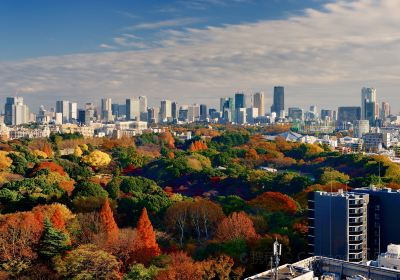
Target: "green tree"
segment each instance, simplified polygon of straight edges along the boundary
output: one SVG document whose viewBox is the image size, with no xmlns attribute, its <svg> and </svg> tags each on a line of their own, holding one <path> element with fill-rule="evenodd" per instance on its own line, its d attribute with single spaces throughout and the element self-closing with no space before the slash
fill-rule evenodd
<svg viewBox="0 0 400 280">
<path fill-rule="evenodd" d="M 124 275 L 123 280 L 150 280 L 154 279 L 157 274 L 159 270 L 156 266 L 152 265 L 147 268 L 142 264 L 137 264 L 132 266 L 129 272 Z"/>
<path fill-rule="evenodd" d="M 70 240 L 68 235 L 64 232 L 55 228 L 47 217 L 44 224 L 44 231 L 40 243 L 40 254 L 46 258 L 51 258 L 60 254 L 67 250 L 69 247 Z"/>
<path fill-rule="evenodd" d="M 74 198 L 81 197 L 99 197 L 104 198 L 108 196 L 108 195 L 107 191 L 102 188 L 99 184 L 93 182 L 87 181 L 80 181 L 76 187 L 73 192 L 73 196 Z"/>
</svg>

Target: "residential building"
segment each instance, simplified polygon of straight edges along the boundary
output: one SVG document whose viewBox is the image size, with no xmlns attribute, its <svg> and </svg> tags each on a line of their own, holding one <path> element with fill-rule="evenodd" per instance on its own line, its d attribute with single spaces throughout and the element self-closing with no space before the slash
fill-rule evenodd
<svg viewBox="0 0 400 280">
<path fill-rule="evenodd" d="M 390 244 L 387 247 L 387 252 L 383 253 L 381 253 L 378 257 L 377 261 L 378 263 L 378 267 L 391 269 L 396 270 L 400 270 L 400 245 Z"/>
<path fill-rule="evenodd" d="M 318 192 L 310 193 L 309 202 L 309 239 L 310 253 L 316 256 L 323 256 L 353 262 L 362 262 L 367 260 L 367 208 L 369 200 L 368 194 L 362 193 L 348 193 L 341 191 L 336 193 L 322 192 Z"/>
<path fill-rule="evenodd" d="M 367 152 L 376 152 L 381 151 L 384 145 L 384 138 L 383 133 L 378 133 L 372 132 L 374 133 L 365 133 L 362 138 L 363 140 L 364 146 L 364 150 Z"/>
<path fill-rule="evenodd" d="M 367 120 L 356 120 L 354 124 L 354 134 L 353 132 L 354 137 L 361 138 L 364 134 L 369 133 L 370 129 L 370 122 Z"/>
</svg>

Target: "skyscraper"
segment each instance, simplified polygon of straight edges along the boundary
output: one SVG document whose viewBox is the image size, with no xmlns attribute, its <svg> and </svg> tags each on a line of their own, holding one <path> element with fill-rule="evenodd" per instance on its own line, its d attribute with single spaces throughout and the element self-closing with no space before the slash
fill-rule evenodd
<svg viewBox="0 0 400 280">
<path fill-rule="evenodd" d="M 78 108 L 77 102 L 70 102 L 69 105 L 69 117 L 70 121 L 76 121 L 78 118 L 78 111 L 77 106 Z"/>
<path fill-rule="evenodd" d="M 112 102 L 111 98 L 105 98 L 101 99 L 101 119 L 105 121 L 111 121 L 112 119 Z"/>
<path fill-rule="evenodd" d="M 238 92 L 236 93 L 235 94 L 235 109 L 242 108 L 246 108 L 245 94 L 242 92 Z"/>
<path fill-rule="evenodd" d="M 140 119 L 140 104 L 139 99 L 134 97 L 135 98 L 132 98 L 126 99 L 126 119 L 129 120 L 135 120 L 139 121 Z"/>
<path fill-rule="evenodd" d="M 361 116 L 361 108 L 359 107 L 339 107 L 338 110 L 338 122 L 343 123 L 352 123 L 357 120 L 360 120 Z"/>
<path fill-rule="evenodd" d="M 201 121 L 205 121 L 206 120 L 208 116 L 207 105 L 205 104 L 200 104 L 200 119 Z"/>
<path fill-rule="evenodd" d="M 369 195 L 362 193 L 346 193 L 339 191 L 338 193 L 318 192 L 311 193 L 309 199 L 309 237 L 310 253 L 317 256 L 322 256 L 334 258 L 352 262 L 361 262 L 367 260 L 367 208 L 369 200 Z"/>
<path fill-rule="evenodd" d="M 5 107 L 5 114 L 4 123 L 8 125 L 18 125 L 26 123 L 29 121 L 29 108 L 23 102 L 23 97 L 7 97 Z"/>
<path fill-rule="evenodd" d="M 200 116 L 200 106 L 198 104 L 195 104 L 188 106 L 188 122 L 194 122 L 199 120 Z"/>
<path fill-rule="evenodd" d="M 390 104 L 387 102 L 382 102 L 381 115 L 381 119 L 384 120 L 389 116 L 390 116 L 391 112 Z"/>
<path fill-rule="evenodd" d="M 147 121 L 147 110 L 148 104 L 147 97 L 145 96 L 139 96 L 139 100 L 140 120 L 143 121 Z"/>
<path fill-rule="evenodd" d="M 259 93 L 255 93 L 253 99 L 253 107 L 258 108 L 258 115 L 260 116 L 264 116 L 265 114 L 265 107 L 264 92 L 257 92 Z"/>
<path fill-rule="evenodd" d="M 367 103 L 374 103 L 378 102 L 376 100 L 377 93 L 376 95 L 376 89 L 374 88 L 369 88 L 363 87 L 361 91 L 361 118 L 362 120 L 369 119 L 367 116 Z M 370 106 L 375 107 L 375 104 L 374 105 L 370 105 Z"/>
<path fill-rule="evenodd" d="M 271 107 L 271 113 L 275 112 L 278 116 L 281 115 L 281 112 L 284 111 L 284 87 L 282 86 L 277 86 L 273 88 L 275 89 L 274 90 L 273 103 Z"/>
<path fill-rule="evenodd" d="M 62 113 L 62 119 L 63 123 L 68 123 L 70 118 L 69 108 L 70 109 L 69 101 L 65 100 L 61 100 L 63 101 L 56 101 L 56 113 Z"/>
<path fill-rule="evenodd" d="M 163 122 L 167 121 L 169 120 L 167 119 L 172 117 L 172 104 L 170 100 L 163 100 L 162 102 L 161 100 L 160 115 L 160 121 Z"/>
</svg>

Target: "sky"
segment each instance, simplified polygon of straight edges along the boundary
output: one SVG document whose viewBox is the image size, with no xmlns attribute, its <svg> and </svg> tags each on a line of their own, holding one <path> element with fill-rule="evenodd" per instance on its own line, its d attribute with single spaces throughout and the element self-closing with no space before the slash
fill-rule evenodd
<svg viewBox="0 0 400 280">
<path fill-rule="evenodd" d="M 142 95 L 148 96 L 150 105 L 158 105 L 161 99 L 177 100 L 179 104 L 204 103 L 218 107 L 219 97 L 232 96 L 237 90 L 249 94 L 263 90 L 266 96 L 266 108 L 270 107 L 274 85 L 285 85 L 286 107 L 298 106 L 306 109 L 314 103 L 320 108 L 334 108 L 338 106 L 359 105 L 361 88 L 365 86 L 377 88 L 378 100 L 390 102 L 394 112 L 400 111 L 400 51 L 400 0 L 186 0 L 164 1 L 148 0 L 0 0 L 0 100 L 2 104 L 7 96 L 22 95 L 34 113 L 40 104 L 54 108 L 56 100 L 78 101 L 82 106 L 84 102 L 99 102 L 101 97 L 110 97 L 117 103 L 123 103 L 125 98 Z"/>
</svg>

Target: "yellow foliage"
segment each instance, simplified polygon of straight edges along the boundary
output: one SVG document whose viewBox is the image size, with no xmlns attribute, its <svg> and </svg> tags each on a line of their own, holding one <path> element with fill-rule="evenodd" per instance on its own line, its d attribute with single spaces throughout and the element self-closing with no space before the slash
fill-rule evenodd
<svg viewBox="0 0 400 280">
<path fill-rule="evenodd" d="M 193 154 L 191 155 L 186 157 L 187 161 L 188 167 L 198 171 L 202 170 L 204 168 L 209 168 L 211 167 L 211 163 L 209 159 L 199 154 Z"/>
<path fill-rule="evenodd" d="M 78 146 L 76 146 L 74 150 L 74 156 L 79 157 L 81 157 L 83 153 L 82 149 Z"/>
<path fill-rule="evenodd" d="M 88 155 L 83 157 L 82 160 L 84 162 L 90 166 L 95 167 L 101 167 L 106 166 L 111 162 L 111 158 L 110 155 L 99 150 L 95 150 Z"/>
<path fill-rule="evenodd" d="M 88 149 L 89 149 L 87 144 L 82 144 L 81 147 L 82 151 L 88 151 Z"/>
<path fill-rule="evenodd" d="M 2 151 L 0 151 L 0 171 L 3 171 L 9 168 L 12 164 L 12 158 L 11 160 L 8 156 L 8 152 Z"/>
<path fill-rule="evenodd" d="M 46 159 L 48 156 L 46 153 L 40 150 L 37 149 L 33 151 L 32 154 L 37 157 L 40 158 Z"/>
</svg>

